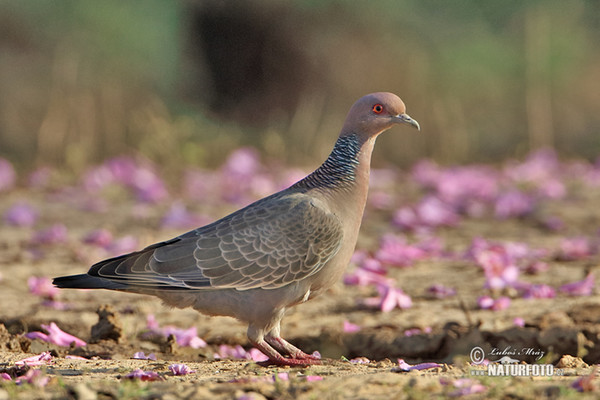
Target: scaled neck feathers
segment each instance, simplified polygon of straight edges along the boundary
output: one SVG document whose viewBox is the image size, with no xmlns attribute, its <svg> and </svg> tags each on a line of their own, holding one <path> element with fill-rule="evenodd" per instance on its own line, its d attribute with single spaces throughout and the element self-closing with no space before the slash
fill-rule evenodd
<svg viewBox="0 0 600 400">
<path fill-rule="evenodd" d="M 359 165 L 359 156 L 362 146 L 361 142 L 356 134 L 343 135 L 339 137 L 330 155 L 322 165 L 312 173 L 291 187 L 302 189 L 313 189 L 326 188 L 343 189 L 351 187 L 356 182 L 356 172 Z"/>
</svg>

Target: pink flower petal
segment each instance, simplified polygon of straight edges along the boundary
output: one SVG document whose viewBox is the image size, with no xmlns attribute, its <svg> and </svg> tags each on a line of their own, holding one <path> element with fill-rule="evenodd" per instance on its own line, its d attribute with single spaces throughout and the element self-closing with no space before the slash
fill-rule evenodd
<svg viewBox="0 0 600 400">
<path fill-rule="evenodd" d="M 351 359 L 350 358 L 349 362 L 355 364 L 368 364 L 371 362 L 368 358 L 364 357 L 359 357 Z"/>
<path fill-rule="evenodd" d="M 197 371 L 193 370 L 186 365 L 184 364 L 172 364 L 167 368 L 175 375 L 185 375 L 196 372 Z"/>
<path fill-rule="evenodd" d="M 151 334 L 159 335 L 165 337 L 167 337 L 172 334 L 175 336 L 178 345 L 186 347 L 199 348 L 206 347 L 206 342 L 197 336 L 197 327 L 192 327 L 185 329 L 178 328 L 172 325 L 166 325 L 161 328 L 155 320 L 153 315 L 147 315 L 147 326 Z"/>
<path fill-rule="evenodd" d="M 560 246 L 560 251 L 557 257 L 560 260 L 568 261 L 579 260 L 584 259 L 596 253 L 596 250 L 591 242 L 589 238 L 583 237 L 574 237 L 572 238 L 566 238 L 561 241 Z"/>
<path fill-rule="evenodd" d="M 41 245 L 50 245 L 66 243 L 68 240 L 68 232 L 66 226 L 62 224 L 55 224 L 47 228 L 36 232 L 33 236 L 31 240 L 32 244 Z"/>
<path fill-rule="evenodd" d="M 274 382 L 281 381 L 289 381 L 289 374 L 286 372 L 281 372 L 274 375 L 273 376 L 273 380 Z"/>
<path fill-rule="evenodd" d="M 514 190 L 501 194 L 496 201 L 495 210 L 496 217 L 503 219 L 518 217 L 523 217 L 531 213 L 534 209 L 535 203 L 533 198 L 518 190 Z"/>
<path fill-rule="evenodd" d="M 140 369 L 136 369 L 125 376 L 126 379 L 138 379 L 142 381 L 154 381 L 165 380 L 159 374 L 153 371 L 144 371 Z"/>
<path fill-rule="evenodd" d="M 513 287 L 517 281 L 519 274 L 519 268 L 514 264 L 513 259 L 509 254 L 506 248 L 497 246 L 485 250 L 477 251 L 474 255 L 476 261 L 483 269 L 486 279 L 486 288 L 495 289 L 501 289 L 507 287 Z"/>
<path fill-rule="evenodd" d="M 457 390 L 452 391 L 449 395 L 452 397 L 460 397 L 480 393 L 487 391 L 487 388 L 476 380 L 467 378 L 460 378 L 451 382 L 452 384 Z M 449 384 L 444 379 L 441 384 Z"/>
<path fill-rule="evenodd" d="M 248 359 L 249 357 L 248 352 L 240 345 L 232 346 L 223 344 L 219 346 L 218 352 L 214 354 L 214 358 L 219 359 L 231 358 L 236 359 Z"/>
<path fill-rule="evenodd" d="M 75 347 L 86 346 L 86 342 L 78 338 L 63 331 L 53 322 L 51 322 L 50 325 L 43 325 L 42 323 L 42 328 L 48 332 L 51 342 L 61 346 L 69 346 L 74 342 Z"/>
<path fill-rule="evenodd" d="M 47 334 L 38 331 L 34 331 L 32 332 L 26 333 L 24 336 L 27 338 L 34 340 L 36 339 L 44 341 L 49 342 L 50 340 Z"/>
<path fill-rule="evenodd" d="M 34 226 L 38 218 L 38 214 L 37 210 L 27 203 L 18 203 L 10 207 L 4 214 L 4 220 L 8 225 L 25 227 L 29 227 Z"/>
<path fill-rule="evenodd" d="M 404 237 L 402 237 L 391 235 L 384 235 L 381 240 L 380 247 L 376 253 L 375 258 L 384 264 L 395 266 L 404 267 L 412 265 L 415 261 L 423 259 L 427 257 L 427 253 L 423 250 L 416 246 L 409 245 Z"/>
<path fill-rule="evenodd" d="M 544 284 L 533 284 L 528 287 L 524 293 L 523 298 L 527 299 L 531 299 L 533 298 L 537 299 L 548 298 L 554 298 L 556 295 L 554 288 Z"/>
<path fill-rule="evenodd" d="M 32 367 L 37 366 L 44 365 L 54 362 L 50 352 L 43 352 L 41 354 L 23 359 L 15 362 L 15 365 L 22 366 L 26 365 Z"/>
<path fill-rule="evenodd" d="M 441 284 L 434 284 L 427 289 L 427 293 L 431 294 L 435 297 L 441 299 L 449 297 L 456 295 L 456 290 L 450 287 L 445 286 Z"/>
<path fill-rule="evenodd" d="M 344 275 L 344 283 L 347 285 L 351 285 L 366 286 L 376 284 L 389 285 L 393 282 L 389 279 L 380 274 L 364 268 L 360 267 L 356 269 L 352 273 Z"/>
<path fill-rule="evenodd" d="M 106 247 L 110 245 L 113 240 L 113 236 L 111 232 L 106 229 L 96 229 L 86 234 L 82 240 L 84 243 L 101 247 Z"/>
<path fill-rule="evenodd" d="M 536 260 L 527 265 L 525 271 L 528 274 L 532 275 L 536 275 L 540 273 L 545 272 L 549 269 L 549 265 L 545 262 Z"/>
<path fill-rule="evenodd" d="M 254 361 L 257 362 L 267 361 L 269 358 L 259 350 L 255 348 L 250 348 L 252 349 L 248 350 L 249 359 Z"/>
<path fill-rule="evenodd" d="M 46 166 L 45 167 L 41 167 L 30 173 L 27 179 L 28 186 L 31 188 L 35 188 L 39 189 L 48 187 L 53 173 L 52 169 Z"/>
<path fill-rule="evenodd" d="M 443 366 L 442 364 L 435 363 L 429 362 L 431 363 L 422 363 L 414 365 L 411 365 L 407 363 L 402 359 L 398 359 L 398 365 L 399 366 L 394 369 L 395 372 L 407 372 L 413 370 L 422 370 L 426 369 L 439 368 Z"/>
<path fill-rule="evenodd" d="M 343 332 L 348 333 L 352 333 L 357 332 L 361 330 L 361 327 L 346 320 L 344 320 L 343 323 Z"/>
<path fill-rule="evenodd" d="M 52 308 L 56 310 L 66 310 L 71 308 L 71 305 L 66 303 L 52 300 L 48 299 L 41 301 L 41 306 Z"/>
<path fill-rule="evenodd" d="M 380 307 L 383 312 L 387 312 L 397 307 L 401 309 L 407 309 L 412 307 L 412 301 L 410 297 L 399 288 L 394 288 L 387 286 L 381 285 L 377 287 L 381 294 L 382 298 L 381 302 Z"/>
<path fill-rule="evenodd" d="M 321 376 L 308 375 L 307 377 L 306 375 L 306 381 L 309 382 L 319 381 L 323 380 L 323 377 Z"/>
<path fill-rule="evenodd" d="M 44 375 L 42 371 L 34 369 L 30 369 L 24 375 L 19 377 L 14 380 L 19 385 L 26 383 L 31 384 L 37 387 L 45 387 L 48 383 L 50 378 Z"/>
<path fill-rule="evenodd" d="M 59 289 L 53 285 L 51 280 L 46 277 L 37 277 L 33 276 L 28 279 L 28 285 L 30 293 L 39 296 L 47 298 L 52 299 L 59 293 Z"/>
<path fill-rule="evenodd" d="M 86 342 L 78 338 L 63 331 L 52 321 L 50 325 L 46 325 L 42 324 L 42 328 L 48 332 L 47 335 L 40 332 L 31 332 L 26 334 L 25 336 L 31 339 L 40 339 L 60 346 L 69 347 L 73 342 L 76 347 L 85 346 Z"/>
<path fill-rule="evenodd" d="M 511 302 L 510 298 L 503 296 L 495 300 L 488 296 L 481 296 L 478 300 L 478 304 L 481 309 L 489 309 L 494 311 L 498 311 L 503 310 L 509 307 Z"/>
<path fill-rule="evenodd" d="M 133 359 L 150 360 L 157 360 L 157 358 L 155 354 L 153 353 L 151 353 L 147 355 L 142 351 L 141 351 L 134 353 L 133 358 Z"/>
<path fill-rule="evenodd" d="M 574 296 L 584 296 L 591 295 L 593 291 L 595 284 L 595 280 L 594 275 L 591 271 L 583 280 L 565 284 L 559 287 L 559 290 L 569 295 Z"/>
<path fill-rule="evenodd" d="M 408 337 L 420 334 L 427 333 L 431 333 L 432 329 L 431 327 L 425 327 L 424 329 L 416 328 L 408 329 L 404 331 L 404 336 Z"/>
<path fill-rule="evenodd" d="M 595 369 L 589 374 L 579 378 L 572 383 L 570 387 L 580 392 L 593 392 L 597 391 L 597 388 L 593 381 L 597 374 L 597 368 L 593 368 Z"/>
</svg>

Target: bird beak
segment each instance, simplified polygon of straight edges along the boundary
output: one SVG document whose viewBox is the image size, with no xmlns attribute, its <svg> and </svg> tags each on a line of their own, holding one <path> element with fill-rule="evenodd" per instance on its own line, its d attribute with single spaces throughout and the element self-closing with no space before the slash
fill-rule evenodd
<svg viewBox="0 0 600 400">
<path fill-rule="evenodd" d="M 410 125 L 420 131 L 420 126 L 418 122 L 407 114 L 400 114 L 398 115 L 393 117 L 396 123 L 405 123 Z"/>
</svg>

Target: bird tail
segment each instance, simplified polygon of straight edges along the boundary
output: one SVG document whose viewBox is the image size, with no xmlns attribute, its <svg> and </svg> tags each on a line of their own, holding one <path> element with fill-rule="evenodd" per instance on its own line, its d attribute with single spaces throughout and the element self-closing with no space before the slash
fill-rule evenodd
<svg viewBox="0 0 600 400">
<path fill-rule="evenodd" d="M 52 280 L 55 287 L 62 288 L 91 289 L 127 290 L 129 286 L 127 284 L 116 282 L 110 280 L 92 276 L 87 274 L 81 274 L 75 275 L 57 277 Z"/>
</svg>

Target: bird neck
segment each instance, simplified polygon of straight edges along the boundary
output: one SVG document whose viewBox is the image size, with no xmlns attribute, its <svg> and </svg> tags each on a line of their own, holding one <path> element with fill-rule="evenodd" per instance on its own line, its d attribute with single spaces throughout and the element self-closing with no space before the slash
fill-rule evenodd
<svg viewBox="0 0 600 400">
<path fill-rule="evenodd" d="M 368 185 L 368 178 L 370 166 L 370 159 L 374 140 L 370 140 L 364 141 L 357 135 L 353 133 L 340 136 L 328 158 L 319 168 L 295 185 L 300 188 L 313 189 L 329 189 L 350 190 L 361 183 Z"/>
</svg>

